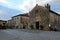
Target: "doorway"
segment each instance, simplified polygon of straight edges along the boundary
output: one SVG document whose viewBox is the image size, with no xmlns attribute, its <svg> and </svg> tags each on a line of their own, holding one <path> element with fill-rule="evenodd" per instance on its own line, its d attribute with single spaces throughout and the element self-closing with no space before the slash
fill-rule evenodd
<svg viewBox="0 0 60 40">
<path fill-rule="evenodd" d="M 39 29 L 39 22 L 36 22 L 36 29 Z"/>
</svg>

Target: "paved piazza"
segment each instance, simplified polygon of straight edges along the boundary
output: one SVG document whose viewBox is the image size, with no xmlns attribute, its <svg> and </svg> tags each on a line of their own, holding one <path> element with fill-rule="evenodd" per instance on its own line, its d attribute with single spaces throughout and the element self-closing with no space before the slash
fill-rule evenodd
<svg viewBox="0 0 60 40">
<path fill-rule="evenodd" d="M 45 31 L 35 30 L 28 30 L 24 29 L 26 30 L 22 29 L 8 29 L 4 30 L 0 30 L 0 40 L 60 40 L 60 32 L 49 31 Z"/>
</svg>

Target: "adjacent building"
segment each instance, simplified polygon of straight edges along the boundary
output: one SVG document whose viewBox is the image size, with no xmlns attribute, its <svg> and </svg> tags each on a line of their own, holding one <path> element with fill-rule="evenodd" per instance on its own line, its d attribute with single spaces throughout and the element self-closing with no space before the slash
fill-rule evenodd
<svg viewBox="0 0 60 40">
<path fill-rule="evenodd" d="M 8 23 L 6 23 L 8 28 L 14 28 L 13 21 L 13 19 L 11 19 L 6 22 Z"/>
<path fill-rule="evenodd" d="M 20 14 L 12 17 L 13 21 L 12 19 L 14 27 L 15 28 L 27 28 L 29 22 L 29 18 L 28 13 L 23 13 L 25 14 Z"/>
</svg>

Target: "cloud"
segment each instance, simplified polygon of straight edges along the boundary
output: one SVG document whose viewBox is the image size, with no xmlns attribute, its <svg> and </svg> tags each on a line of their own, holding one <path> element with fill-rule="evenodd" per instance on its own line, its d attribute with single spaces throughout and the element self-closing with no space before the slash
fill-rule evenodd
<svg viewBox="0 0 60 40">
<path fill-rule="evenodd" d="M 52 1 L 53 0 L 24 0 L 23 4 L 19 5 L 18 6 L 19 9 L 23 9 L 25 13 L 26 12 L 29 12 L 36 4 L 43 5 Z"/>
</svg>

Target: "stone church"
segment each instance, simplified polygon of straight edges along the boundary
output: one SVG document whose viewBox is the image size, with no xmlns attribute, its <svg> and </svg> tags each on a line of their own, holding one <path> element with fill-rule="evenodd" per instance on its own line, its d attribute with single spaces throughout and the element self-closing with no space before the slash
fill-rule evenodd
<svg viewBox="0 0 60 40">
<path fill-rule="evenodd" d="M 51 10 L 50 9 L 50 5 L 48 4 L 44 6 L 46 7 L 41 6 L 37 4 L 36 5 L 29 13 L 29 23 L 28 28 L 34 29 L 38 29 L 47 30 L 49 29 L 49 23 L 51 27 L 52 25 L 53 29 L 54 27 L 59 28 L 60 28 L 59 25 L 60 27 L 60 15 L 57 13 Z"/>
<path fill-rule="evenodd" d="M 44 29 L 48 29 L 49 19 L 49 8 L 46 8 L 41 6 L 37 4 L 36 5 L 29 13 L 29 27 L 32 29 L 39 29 L 43 28 Z"/>
<path fill-rule="evenodd" d="M 53 27 L 54 29 L 54 27 L 59 28 L 60 28 L 59 25 L 60 27 L 60 15 L 57 13 L 51 10 L 50 9 L 50 5 L 48 4 L 44 6 L 46 7 L 41 6 L 37 4 L 36 5 L 30 12 L 29 10 L 29 13 L 20 14 L 13 17 L 11 18 L 13 19 L 11 24 L 15 24 L 16 25 L 14 25 L 16 29 L 16 26 L 19 28 L 23 27 L 21 28 L 31 29 L 35 29 L 48 30 L 49 29 L 49 25 Z M 17 20 L 17 18 L 18 18 L 18 19 Z M 17 23 L 15 23 L 15 22 L 16 22 Z"/>
</svg>

